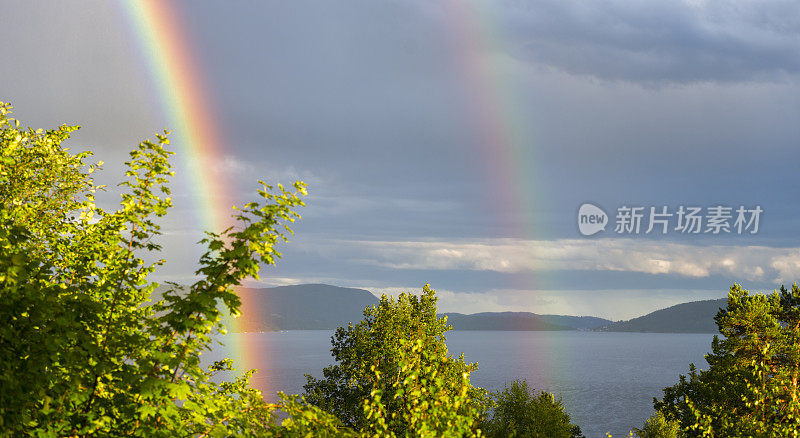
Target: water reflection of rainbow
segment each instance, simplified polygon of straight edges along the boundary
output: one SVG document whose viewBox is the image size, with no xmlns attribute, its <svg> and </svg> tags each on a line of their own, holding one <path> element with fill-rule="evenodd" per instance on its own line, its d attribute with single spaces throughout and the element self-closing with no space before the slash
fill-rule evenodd
<svg viewBox="0 0 800 438">
<path fill-rule="evenodd" d="M 121 0 L 123 9 L 138 42 L 167 119 L 167 124 L 172 132 L 170 137 L 172 148 L 178 152 L 178 159 L 189 174 L 177 176 L 188 180 L 188 184 L 195 188 L 194 196 L 199 217 L 203 229 L 218 232 L 232 224 L 231 216 L 233 203 L 230 183 L 221 175 L 215 175 L 213 181 L 203 169 L 222 160 L 225 147 L 219 131 L 219 118 L 214 115 L 214 103 L 210 101 L 199 65 L 194 58 L 190 39 L 172 2 L 167 0 Z M 227 355 L 232 356 L 239 370 L 269 366 L 257 363 L 263 345 L 244 345 L 247 337 L 230 334 L 226 340 Z M 238 332 L 237 319 L 228 318 L 226 324 L 230 332 Z M 264 392 L 269 393 L 272 389 L 261 386 Z"/>
</svg>

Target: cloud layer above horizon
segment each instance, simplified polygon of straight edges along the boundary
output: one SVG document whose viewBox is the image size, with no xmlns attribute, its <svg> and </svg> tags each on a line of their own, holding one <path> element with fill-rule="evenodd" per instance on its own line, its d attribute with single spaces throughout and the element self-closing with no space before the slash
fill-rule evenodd
<svg viewBox="0 0 800 438">
<path fill-rule="evenodd" d="M 797 176 L 800 153 L 800 8 L 790 1 L 443 1 L 362 1 L 335 3 L 301 1 L 229 3 L 173 1 L 226 142 L 222 159 L 204 163 L 209 179 L 230 178 L 238 203 L 250 199 L 258 179 L 284 183 L 303 178 L 311 189 L 294 241 L 281 247 L 285 258 L 264 274 L 264 285 L 314 281 L 394 292 L 429 282 L 443 293 L 443 311 L 514 310 L 591 314 L 617 319 L 683 301 L 724 296 L 733 281 L 764 291 L 800 279 L 800 187 Z M 170 122 L 123 8 L 104 2 L 53 2 L 11 0 L 0 20 L 0 60 L 0 100 L 13 102 L 17 117 L 33 127 L 53 127 L 65 122 L 84 126 L 70 143 L 77 149 L 91 149 L 108 164 L 102 178 L 113 184 L 129 149 Z M 758 235 L 582 236 L 576 228 L 576 209 L 586 201 L 612 209 L 622 205 L 760 205 L 765 211 Z M 195 189 L 181 173 L 185 166 L 178 155 L 174 213 L 165 223 L 166 266 L 158 278 L 185 280 L 193 275 L 200 234 Z M 113 189 L 101 202 L 117 202 Z"/>
</svg>

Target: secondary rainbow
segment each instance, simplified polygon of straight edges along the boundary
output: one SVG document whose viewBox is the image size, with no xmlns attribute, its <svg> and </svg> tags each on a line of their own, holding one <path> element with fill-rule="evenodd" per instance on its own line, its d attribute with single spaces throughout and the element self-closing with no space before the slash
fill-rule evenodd
<svg viewBox="0 0 800 438">
<path fill-rule="evenodd" d="M 461 82 L 474 120 L 475 134 L 484 146 L 481 162 L 487 173 L 486 180 L 493 184 L 495 198 L 485 201 L 495 212 L 503 229 L 512 226 L 511 238 L 527 238 L 546 235 L 541 223 L 534 223 L 533 210 L 547 204 L 546 190 L 535 169 L 520 167 L 534 165 L 535 135 L 520 102 L 511 72 L 507 71 L 512 59 L 506 56 L 502 27 L 495 24 L 491 3 L 449 0 L 442 3 L 454 45 L 452 50 L 457 80 Z M 173 134 L 173 142 L 188 170 L 189 181 L 197 188 L 195 196 L 203 228 L 218 231 L 230 224 L 231 202 L 228 182 L 223 180 L 210 181 L 203 169 L 222 160 L 224 148 L 219 131 L 218 118 L 214 117 L 213 110 L 199 66 L 194 57 L 191 41 L 171 1 L 139 0 L 120 0 L 143 53 Z M 254 342 L 245 344 L 246 335 L 229 336 L 231 352 L 241 369 L 268 365 L 256 363 L 261 346 Z M 519 289 L 536 290 L 540 279 L 532 273 L 519 285 Z M 232 324 L 234 331 L 239 328 L 234 320 Z"/>
<path fill-rule="evenodd" d="M 481 165 L 487 175 L 485 179 L 492 187 L 493 197 L 481 203 L 491 206 L 504 234 L 499 237 L 520 239 L 543 238 L 549 234 L 545 224 L 536 222 L 534 211 L 549 205 L 547 184 L 539 175 L 535 153 L 538 141 L 534 121 L 527 113 L 524 100 L 531 97 L 519 96 L 524 87 L 519 87 L 521 64 L 514 60 L 496 10 L 491 9 L 496 3 L 466 0 L 449 0 L 443 2 L 452 44 L 451 49 L 459 80 L 469 101 L 475 136 L 481 143 Z M 541 289 L 544 279 L 543 272 L 529 272 L 518 274 L 513 288 L 530 291 L 532 304 L 536 301 L 536 291 Z M 555 382 L 564 371 L 563 364 L 553 363 L 541 371 L 544 385 Z M 546 346 L 542 355 L 562 347 L 546 333 Z"/>
</svg>

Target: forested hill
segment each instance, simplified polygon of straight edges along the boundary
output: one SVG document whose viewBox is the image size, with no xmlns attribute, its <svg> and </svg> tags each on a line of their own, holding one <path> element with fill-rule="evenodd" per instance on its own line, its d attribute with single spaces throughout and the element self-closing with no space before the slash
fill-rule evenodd
<svg viewBox="0 0 800 438">
<path fill-rule="evenodd" d="M 364 308 L 378 303 L 378 299 L 369 290 L 340 287 L 322 284 L 302 284 L 269 288 L 238 288 L 243 304 L 243 312 L 234 326 L 229 326 L 228 330 L 247 332 L 289 330 L 330 330 L 362 320 Z M 713 333 L 717 331 L 713 318 L 720 307 L 725 305 L 725 299 L 682 303 L 628 321 L 614 322 L 600 318 L 587 316 L 543 315 L 526 312 L 486 312 L 473 314 L 443 313 L 455 330 L 506 330 L 510 331 L 589 330 L 627 332 L 704 333 Z"/>
<path fill-rule="evenodd" d="M 448 322 L 456 330 L 497 330 L 520 331 L 561 330 L 593 329 L 611 322 L 603 318 L 554 315 L 540 315 L 528 312 L 485 312 L 473 314 L 447 313 L 441 314 L 448 317 Z"/>
<path fill-rule="evenodd" d="M 338 327 L 345 327 L 348 323 L 360 321 L 365 307 L 378 303 L 378 299 L 371 293 L 363 289 L 332 286 L 324 284 L 301 284 L 293 286 L 285 286 L 260 289 L 240 288 L 239 293 L 242 299 L 242 315 L 237 320 L 236 326 L 228 329 L 247 332 L 285 330 L 332 330 Z M 468 315 L 457 313 L 447 313 L 449 323 L 456 330 L 562 330 L 591 329 L 612 322 L 601 318 L 554 315 L 541 315 L 525 312 L 487 312 Z"/>
<path fill-rule="evenodd" d="M 590 316 L 551 315 L 537 315 L 543 320 L 551 324 L 565 326 L 580 330 L 592 330 L 610 323 L 613 321 L 602 318 Z"/>
<path fill-rule="evenodd" d="M 369 306 L 378 304 L 378 299 L 367 290 L 334 286 L 322 284 L 302 284 L 297 285 L 258 289 L 242 288 L 238 289 L 243 305 L 243 314 L 238 318 L 236 330 L 242 331 L 311 330 L 333 329 L 361 320 L 363 309 Z"/>
<path fill-rule="evenodd" d="M 330 330 L 361 320 L 364 308 L 378 303 L 378 299 L 367 290 L 332 286 L 323 284 L 302 284 L 298 285 L 256 289 L 250 288 L 240 288 L 239 292 L 243 303 L 243 313 L 237 320 L 236 326 L 228 329 L 247 332 L 260 331 L 295 330 Z M 591 329 L 612 322 L 601 318 L 554 315 L 539 315 L 527 312 L 486 312 L 468 315 L 454 313 L 442 314 L 448 316 L 448 322 L 457 330 L 562 330 Z"/>
<path fill-rule="evenodd" d="M 677 333 L 717 333 L 718 329 L 714 319 L 720 307 L 726 307 L 727 298 L 722 299 L 698 301 L 680 304 L 653 312 L 643 316 L 626 321 L 615 322 L 601 327 L 599 331 L 632 332 Z"/>
</svg>

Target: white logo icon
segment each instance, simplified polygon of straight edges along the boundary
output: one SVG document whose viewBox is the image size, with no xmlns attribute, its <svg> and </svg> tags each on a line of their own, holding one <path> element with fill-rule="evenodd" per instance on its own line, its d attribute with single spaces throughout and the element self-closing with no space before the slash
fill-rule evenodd
<svg viewBox="0 0 800 438">
<path fill-rule="evenodd" d="M 581 205 L 578 211 L 578 227 L 581 234 L 585 236 L 590 236 L 604 230 L 608 222 L 608 215 L 600 208 L 590 203 L 586 203 Z"/>
</svg>

